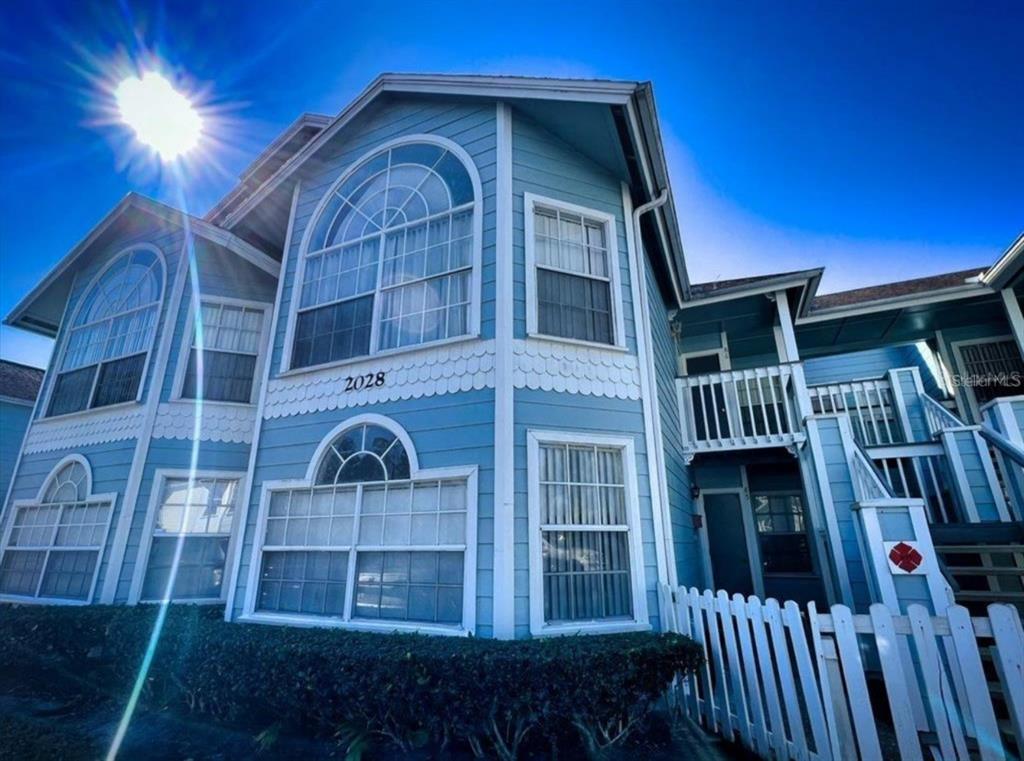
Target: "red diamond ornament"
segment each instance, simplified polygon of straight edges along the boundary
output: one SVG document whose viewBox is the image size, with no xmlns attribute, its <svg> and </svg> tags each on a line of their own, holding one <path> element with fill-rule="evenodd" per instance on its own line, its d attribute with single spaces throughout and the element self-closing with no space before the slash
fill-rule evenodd
<svg viewBox="0 0 1024 761">
<path fill-rule="evenodd" d="M 916 570 L 923 563 L 923 557 L 918 550 L 911 545 L 905 542 L 899 542 L 890 549 L 889 556 L 889 560 L 898 568 L 905 572 L 910 573 Z"/>
</svg>

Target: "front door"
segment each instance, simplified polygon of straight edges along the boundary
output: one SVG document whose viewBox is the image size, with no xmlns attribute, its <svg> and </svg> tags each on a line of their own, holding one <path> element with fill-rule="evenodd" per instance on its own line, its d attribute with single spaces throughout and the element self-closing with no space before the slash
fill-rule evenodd
<svg viewBox="0 0 1024 761">
<path fill-rule="evenodd" d="M 748 549 L 742 503 L 739 492 L 706 493 L 703 498 L 714 590 L 724 590 L 730 594 L 740 593 L 746 597 L 755 593 L 752 575 L 752 570 Z"/>
</svg>

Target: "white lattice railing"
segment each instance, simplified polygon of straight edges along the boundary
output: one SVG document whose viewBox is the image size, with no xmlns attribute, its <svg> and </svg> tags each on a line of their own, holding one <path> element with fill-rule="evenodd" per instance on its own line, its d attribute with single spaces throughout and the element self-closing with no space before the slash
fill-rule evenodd
<svg viewBox="0 0 1024 761">
<path fill-rule="evenodd" d="M 808 386 L 812 410 L 816 414 L 848 413 L 855 437 L 862 446 L 888 445 L 902 442 L 904 438 L 890 382 L 886 378 L 851 382 Z"/>
<path fill-rule="evenodd" d="M 793 368 L 787 364 L 769 367 L 729 371 L 677 379 L 677 389 L 681 415 L 682 432 L 688 452 L 715 451 L 789 445 L 804 439 L 796 404 Z"/>
</svg>

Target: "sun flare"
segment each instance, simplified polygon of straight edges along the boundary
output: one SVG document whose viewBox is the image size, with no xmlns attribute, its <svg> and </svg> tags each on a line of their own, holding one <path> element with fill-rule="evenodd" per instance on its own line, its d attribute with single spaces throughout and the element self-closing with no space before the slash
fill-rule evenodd
<svg viewBox="0 0 1024 761">
<path fill-rule="evenodd" d="M 139 141 L 149 146 L 165 160 L 172 160 L 185 154 L 197 145 L 202 134 L 203 121 L 186 95 L 176 90 L 166 78 L 155 72 L 148 72 L 139 77 L 128 77 L 117 86 L 115 96 L 122 121 L 131 127 Z"/>
</svg>

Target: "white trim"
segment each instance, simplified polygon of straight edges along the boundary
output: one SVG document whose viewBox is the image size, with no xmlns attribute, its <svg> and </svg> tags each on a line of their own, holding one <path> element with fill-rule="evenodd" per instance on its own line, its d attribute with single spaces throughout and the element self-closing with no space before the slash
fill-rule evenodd
<svg viewBox="0 0 1024 761">
<path fill-rule="evenodd" d="M 820 278 L 824 268 L 820 268 L 799 276 L 773 278 L 769 276 L 762 281 L 756 281 L 750 284 L 723 288 L 706 295 L 700 295 L 692 297 L 679 307 L 678 311 L 696 308 L 718 303 L 746 298 L 758 295 L 770 295 L 782 290 L 787 290 L 793 288 L 800 288 L 805 295 L 811 281 Z M 801 304 L 806 296 L 801 295 Z"/>
<path fill-rule="evenodd" d="M 244 545 L 256 468 L 256 463 L 263 423 L 267 394 L 271 372 L 275 336 L 280 316 L 285 280 L 286 264 L 290 255 L 296 211 L 301 189 L 301 179 L 293 187 L 288 223 L 282 253 L 281 275 L 278 279 L 274 303 L 269 323 L 271 327 L 264 349 L 268 357 L 263 367 L 259 393 L 256 405 L 255 423 L 249 453 L 246 474 L 241 491 L 242 500 L 236 512 L 236 518 L 241 526 L 238 540 L 225 562 L 225 577 L 228 583 L 224 614 L 225 620 L 233 620 L 233 609 Z"/>
<path fill-rule="evenodd" d="M 141 591 L 148 565 L 155 524 L 166 482 L 171 479 L 192 481 L 202 479 L 233 480 L 237 482 L 235 493 L 231 533 L 225 558 L 224 578 L 227 579 L 227 565 L 233 555 L 234 547 L 244 529 L 240 529 L 237 519 L 239 514 L 239 503 L 247 474 L 243 471 L 211 470 L 196 470 L 172 468 L 160 468 L 155 471 L 152 480 L 150 497 L 128 595 L 128 605 L 134 605 L 141 602 Z M 221 603 L 226 599 L 227 587 L 222 584 L 222 595 L 216 602 Z M 204 601 L 193 599 L 184 599 L 179 602 L 191 604 Z"/>
<path fill-rule="evenodd" d="M 515 556 L 514 416 L 514 293 L 515 285 L 514 278 L 512 150 L 512 118 L 510 106 L 500 101 L 496 107 L 496 225 L 495 242 L 496 272 L 495 295 L 495 357 L 494 380 L 495 396 L 493 457 L 495 465 L 493 507 L 494 517 L 493 620 L 494 636 L 499 639 L 512 639 L 515 629 L 515 609 L 514 586 Z"/>
<path fill-rule="evenodd" d="M 419 469 L 415 451 L 405 430 L 394 421 L 378 415 L 361 415 L 354 417 L 332 430 L 321 442 L 309 467 L 306 478 L 266 481 L 262 483 L 259 509 L 250 554 L 250 565 L 242 612 L 237 621 L 391 632 L 398 631 L 464 635 L 473 633 L 476 628 L 477 536 L 479 487 L 477 465 Z M 397 436 L 406 448 L 410 463 L 410 479 L 398 479 L 399 483 L 421 481 L 466 479 L 466 505 L 465 544 L 460 546 L 400 547 L 401 551 L 427 550 L 464 552 L 463 591 L 463 617 L 460 625 L 429 624 L 420 622 L 378 621 L 352 619 L 356 556 L 360 549 L 358 538 L 360 512 L 356 517 L 353 529 L 353 544 L 330 549 L 348 553 L 349 569 L 346 580 L 346 595 L 342 618 L 333 618 L 261 612 L 256 610 L 257 592 L 271 492 L 313 488 L 315 472 L 320 463 L 319 457 L 341 431 L 365 423 L 383 425 Z M 388 549 L 373 545 L 364 551 L 380 551 Z M 229 615 L 233 593 L 229 599 L 225 615 Z M 351 484 L 361 490 L 364 484 Z"/>
<path fill-rule="evenodd" d="M 361 425 L 376 425 L 394 434 L 405 449 L 409 462 L 411 478 L 416 478 L 420 470 L 416 451 L 411 438 L 404 428 L 390 418 L 376 413 L 364 413 L 346 419 L 337 425 L 327 434 L 321 440 L 315 451 L 307 468 L 305 479 L 309 484 L 313 483 L 317 469 L 322 459 L 337 437 L 348 430 Z"/>
<path fill-rule="evenodd" d="M 312 214 L 308 217 L 297 256 L 295 275 L 290 285 L 291 295 L 284 343 L 278 373 L 300 373 L 388 354 L 398 354 L 452 341 L 479 337 L 481 312 L 483 193 L 478 169 L 472 158 L 464 148 L 450 139 L 437 135 L 422 133 L 399 137 L 379 143 L 363 153 L 346 167 L 323 194 Z M 367 161 L 382 153 L 400 146 L 415 143 L 426 143 L 440 147 L 455 156 L 462 164 L 470 178 L 473 188 L 473 234 L 469 313 L 467 333 L 404 347 L 381 350 L 379 346 L 379 310 L 382 292 L 381 281 L 385 252 L 381 245 L 377 267 L 377 282 L 373 295 L 374 299 L 370 347 L 368 354 L 313 366 L 292 367 L 292 353 L 304 279 L 305 268 L 312 236 L 321 215 L 339 187 Z"/>
<path fill-rule="evenodd" d="M 183 388 L 189 357 L 194 344 L 196 306 L 203 303 L 245 308 L 261 312 L 261 330 L 259 340 L 259 347 L 266 347 L 271 330 L 270 319 L 273 305 L 266 302 L 222 296 L 206 296 L 194 293 L 190 294 L 188 312 L 179 347 L 175 373 L 169 401 L 193 403 L 197 400 L 182 397 Z M 203 399 L 204 404 L 210 402 L 217 404 L 251 406 L 255 404 L 259 398 L 264 365 L 268 362 L 268 352 L 257 349 L 250 400 L 246 403 Z"/>
<path fill-rule="evenodd" d="M 164 309 L 167 302 L 168 274 L 167 258 L 161 249 L 151 243 L 139 243 L 122 248 L 104 264 L 79 295 L 71 318 L 60 325 L 61 341 L 60 352 L 52 368 L 53 376 L 46 388 L 46 398 L 41 409 L 43 419 L 66 418 L 86 412 L 142 401 L 149 373 L 156 336 L 162 330 L 167 314 Z M 146 308 L 156 305 L 155 316 L 145 350 L 146 355 L 135 399 L 112 405 L 93 407 L 92 403 L 100 375 L 104 365 L 134 355 L 125 353 L 113 358 L 99 358 L 93 363 L 96 367 L 86 407 L 80 410 L 53 416 L 47 414 L 57 382 L 61 375 L 92 366 L 88 364 L 66 370 L 62 370 L 72 332 L 76 329 L 75 323 L 89 295 L 116 262 L 138 250 L 144 250 L 155 254 L 160 265 L 160 295 L 156 301 L 146 305 Z M 69 293 L 69 303 L 73 294 Z M 113 319 L 108 317 L 103 320 Z"/>
<path fill-rule="evenodd" d="M 529 526 L 530 631 L 535 636 L 645 630 L 650 628 L 647 606 L 647 583 L 643 559 L 635 444 L 633 437 L 596 434 L 574 431 L 556 431 L 529 429 L 527 435 L 528 522 Z M 623 461 L 633 612 L 632 619 L 626 620 L 548 624 L 544 622 L 543 565 L 539 509 L 539 449 L 541 444 L 574 444 L 615 448 L 621 450 Z M 511 583 L 511 579 L 503 579 L 504 583 Z"/>
<path fill-rule="evenodd" d="M 280 265 L 270 257 L 228 231 L 155 200 L 130 192 L 87 233 L 4 318 L 4 324 L 15 326 L 34 301 L 69 269 L 79 256 L 101 236 L 123 213 L 133 207 L 198 235 L 225 248 L 271 275 L 278 276 Z M 17 326 L 54 336 L 59 332 L 60 324 L 54 334 L 25 326 Z"/>
<path fill-rule="evenodd" d="M 529 192 L 523 193 L 526 308 L 526 326 L 527 336 L 557 342 L 569 342 L 607 349 L 616 348 L 623 350 L 627 348 L 624 324 L 624 302 L 620 276 L 621 262 L 618 250 L 618 231 L 615 215 Z M 610 304 L 612 310 L 613 344 L 608 344 L 541 333 L 538 326 L 537 281 L 537 264 L 535 252 L 534 217 L 537 206 L 578 215 L 586 219 L 599 222 L 604 225 L 607 244 L 607 261 Z M 585 274 L 565 272 L 589 279 L 599 279 Z"/>
<path fill-rule="evenodd" d="M 720 371 L 727 371 L 731 370 L 731 361 L 728 348 L 727 335 L 725 331 L 720 332 L 720 347 L 718 348 L 697 350 L 688 352 L 678 352 L 677 357 L 678 372 L 680 376 L 686 376 L 690 375 L 686 364 L 688 360 L 708 356 L 719 356 Z"/>
<path fill-rule="evenodd" d="M 1023 357 L 1024 355 L 1024 315 L 1021 310 L 1019 302 L 1015 293 L 1012 288 L 1005 288 L 1000 291 L 1000 295 L 1003 301 L 1013 336 L 1017 344 L 1018 350 Z"/>
<path fill-rule="evenodd" d="M 17 406 L 34 407 L 35 403 L 35 399 L 31 400 L 0 394 L 0 403 L 16 405 Z"/>
<path fill-rule="evenodd" d="M 796 362 L 800 360 L 799 352 L 786 291 L 780 290 L 775 293 L 775 300 L 779 322 L 777 340 L 781 339 L 779 362 Z"/>
<path fill-rule="evenodd" d="M 101 589 L 100 602 L 106 604 L 113 603 L 116 594 L 138 495 L 140 489 L 161 395 L 160 383 L 151 389 L 144 408 L 144 419 L 141 426 L 126 483 L 124 498 L 115 529 L 110 559 Z M 161 341 L 156 350 L 153 377 L 163 379 L 166 374 L 175 331 L 170 316 L 177 316 L 180 312 L 184 290 L 190 266 L 190 252 L 193 248 L 190 234 L 186 230 L 177 262 L 173 288 L 162 326 Z"/>
<path fill-rule="evenodd" d="M 56 475 L 66 466 L 73 463 L 83 466 L 86 476 L 86 498 L 77 502 L 102 504 L 108 506 L 108 515 L 102 538 L 96 550 L 97 554 L 94 570 L 87 597 L 81 600 L 75 599 L 5 594 L 0 594 L 0 600 L 14 602 L 54 605 L 87 605 L 92 603 L 95 597 L 99 574 L 108 541 L 114 514 L 117 507 L 118 494 L 114 492 L 99 494 L 92 493 L 93 483 L 92 469 L 87 457 L 77 453 L 65 456 L 50 471 L 39 490 L 35 499 L 23 500 L 15 500 L 10 504 L 9 516 L 0 539 L 0 559 L 8 548 L 18 509 L 42 507 L 45 494 Z M 64 547 L 54 544 L 51 538 L 50 549 L 46 551 L 48 558 L 50 550 L 70 550 L 93 551 L 74 547 Z M 41 569 L 37 592 L 42 583 L 46 569 L 45 565 Z"/>
<path fill-rule="evenodd" d="M 653 352 L 653 339 L 647 295 L 646 261 L 640 257 L 633 229 L 633 206 L 628 186 L 622 182 L 621 190 L 626 236 L 626 252 L 630 275 L 633 315 L 635 322 L 644 429 L 656 553 L 658 564 L 659 582 L 675 587 L 678 583 L 669 502 L 667 491 L 663 445 Z M 665 611 L 659 611 L 660 619 L 665 620 Z"/>
</svg>

